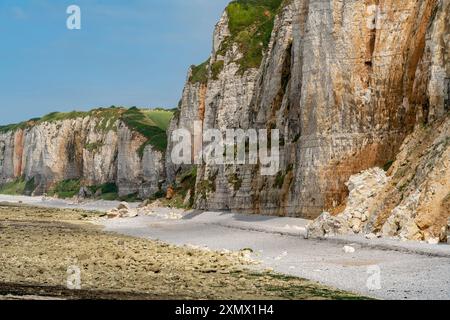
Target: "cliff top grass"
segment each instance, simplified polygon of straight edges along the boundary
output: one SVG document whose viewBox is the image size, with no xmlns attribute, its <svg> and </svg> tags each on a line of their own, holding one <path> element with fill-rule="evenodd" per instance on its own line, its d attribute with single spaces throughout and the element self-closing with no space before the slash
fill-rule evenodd
<svg viewBox="0 0 450 320">
<path fill-rule="evenodd" d="M 166 131 L 173 116 L 173 111 L 169 110 L 161 109 L 140 109 L 140 111 L 158 127 L 163 130 Z"/>
<path fill-rule="evenodd" d="M 100 127 L 103 123 L 104 127 L 101 129 L 111 129 L 106 127 L 106 123 L 114 123 L 120 116 L 125 110 L 124 108 L 113 107 L 106 108 L 99 108 L 88 111 L 55 112 L 50 113 L 44 116 L 39 118 L 35 118 L 19 123 L 0 126 L 0 132 L 14 131 L 19 129 L 23 129 L 30 128 L 37 125 L 44 123 L 51 123 L 59 121 L 69 120 L 73 119 L 89 117 L 89 116 L 94 117 L 100 118 L 103 120 L 99 123 Z"/>
<path fill-rule="evenodd" d="M 230 3 L 226 9 L 229 21 L 228 25 L 231 35 L 223 42 L 220 50 L 222 53 L 227 51 L 233 43 L 237 44 L 243 54 L 243 58 L 239 59 L 241 72 L 251 68 L 259 68 L 265 51 L 269 44 L 274 24 L 274 19 L 284 0 L 235 0 Z"/>
<path fill-rule="evenodd" d="M 142 157 L 145 147 L 150 144 L 160 151 L 164 152 L 167 147 L 167 137 L 166 130 L 172 115 L 172 113 L 168 111 L 141 110 L 134 107 L 124 112 L 121 119 L 129 128 L 135 130 L 148 139 L 139 149 L 139 153 Z"/>
<path fill-rule="evenodd" d="M 230 36 L 225 39 L 216 54 L 223 55 L 236 43 L 244 56 L 236 61 L 240 66 L 240 72 L 242 73 L 251 68 L 260 68 L 264 53 L 269 44 L 274 24 L 275 17 L 282 6 L 288 4 L 291 0 L 234 0 L 227 6 L 226 10 L 229 20 L 228 25 L 230 32 Z M 208 78 L 210 66 L 210 58 L 206 61 L 198 66 L 192 66 L 192 74 L 189 80 L 192 83 L 206 83 Z M 217 78 L 223 67 L 220 63 L 212 66 L 211 65 L 213 78 Z"/>
<path fill-rule="evenodd" d="M 67 120 L 90 117 L 95 117 L 99 119 L 97 126 L 98 131 L 103 131 L 116 130 L 116 124 L 118 120 L 122 120 L 131 129 L 137 131 L 147 138 L 149 142 L 144 145 L 151 144 L 158 150 L 165 151 L 167 143 L 166 131 L 173 116 L 173 110 L 167 110 L 162 108 L 150 109 L 140 109 L 133 107 L 129 109 L 122 107 L 112 106 L 108 108 L 99 108 L 88 111 L 54 112 L 48 114 L 40 118 L 31 119 L 20 123 L 0 126 L 0 133 L 30 128 L 45 123 L 50 123 Z"/>
<path fill-rule="evenodd" d="M 95 117 L 105 120 L 113 120 L 111 121 L 106 121 L 113 123 L 121 118 L 129 109 L 122 107 L 111 106 L 106 108 L 98 108 L 87 111 L 56 112 L 50 113 L 39 118 L 35 118 L 22 122 L 14 124 L 2 125 L 0 127 L 0 132 L 4 132 L 13 131 L 19 129 L 24 129 L 44 123 L 49 123 L 80 118 Z M 138 109 L 143 112 L 142 117 L 148 117 L 154 121 L 155 125 L 165 130 L 168 126 L 174 111 L 161 108 L 156 108 L 154 109 Z M 131 109 L 137 109 L 136 106 Z M 104 129 L 111 129 L 109 128 L 101 128 Z M 102 121 L 98 124 L 101 125 Z"/>
</svg>

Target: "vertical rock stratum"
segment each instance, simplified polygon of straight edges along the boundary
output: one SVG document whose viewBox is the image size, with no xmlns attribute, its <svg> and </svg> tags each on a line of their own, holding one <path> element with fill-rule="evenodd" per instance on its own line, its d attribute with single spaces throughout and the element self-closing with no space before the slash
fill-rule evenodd
<svg viewBox="0 0 450 320">
<path fill-rule="evenodd" d="M 38 195 L 51 191 L 61 183 L 69 181 L 78 188 L 64 191 L 77 192 L 80 186 L 90 186 L 95 193 L 95 188 L 107 185 L 117 185 L 108 191 L 123 196 L 134 194 L 142 198 L 148 198 L 161 189 L 161 181 L 165 179 L 164 164 L 164 153 L 166 146 L 166 136 L 163 123 L 154 123 L 148 114 L 160 113 L 159 118 L 169 118 L 173 115 L 167 111 L 114 108 L 94 109 L 89 112 L 55 113 L 19 124 L 0 127 L 0 185 L 10 187 L 17 185 L 18 190 L 8 191 Z"/>
<path fill-rule="evenodd" d="M 270 177 L 261 176 L 256 166 L 225 166 L 199 165 L 197 171 L 195 206 L 201 209 L 227 209 L 244 212 L 314 218 L 326 210 L 336 214 L 343 211 L 349 192 L 346 183 L 352 175 L 373 167 L 385 167 L 395 160 L 405 139 L 419 126 L 438 126 L 449 137 L 448 126 L 444 125 L 448 118 L 450 69 L 449 55 L 450 45 L 449 0 L 424 0 L 414 1 L 392 0 L 259 0 L 235 0 L 227 7 L 214 32 L 212 54 L 206 62 L 190 69 L 178 112 L 170 125 L 169 136 L 175 128 L 185 128 L 192 131 L 193 120 L 202 121 L 204 128 L 256 128 L 279 129 L 281 133 L 281 168 L 277 175 Z M 179 184 L 182 173 L 192 169 L 187 166 L 175 166 L 168 156 L 166 163 L 169 181 Z M 173 143 L 169 140 L 167 155 L 171 153 Z"/>
</svg>

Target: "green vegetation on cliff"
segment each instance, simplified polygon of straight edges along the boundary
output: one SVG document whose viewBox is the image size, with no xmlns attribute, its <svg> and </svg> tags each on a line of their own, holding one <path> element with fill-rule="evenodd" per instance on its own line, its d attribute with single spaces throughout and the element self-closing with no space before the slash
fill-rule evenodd
<svg viewBox="0 0 450 320">
<path fill-rule="evenodd" d="M 166 131 L 168 127 L 173 116 L 174 111 L 172 110 L 158 109 L 140 109 L 140 111 L 152 121 L 156 126 L 165 131 Z"/>
<path fill-rule="evenodd" d="M 0 194 L 13 195 L 31 195 L 35 188 L 35 179 L 33 178 L 27 181 L 24 177 L 21 177 L 13 181 L 11 181 L 0 186 Z"/>
<path fill-rule="evenodd" d="M 88 111 L 55 112 L 50 113 L 40 118 L 36 118 L 16 124 L 12 124 L 0 126 L 0 132 L 4 133 L 10 131 L 14 131 L 20 129 L 26 129 L 38 125 L 45 123 L 52 123 L 60 121 L 70 120 L 89 117 L 94 117 L 99 119 L 98 125 L 98 129 L 101 130 L 106 131 L 114 129 L 115 124 L 118 119 L 120 119 L 121 115 L 127 109 L 112 106 L 108 108 L 99 108 Z"/>
<path fill-rule="evenodd" d="M 194 66 L 191 66 L 192 71 L 191 75 L 189 79 L 189 82 L 194 83 L 206 84 L 208 79 L 208 73 L 210 61 L 210 59 L 208 59 L 208 60 L 201 64 L 197 66 L 193 65 Z"/>
<path fill-rule="evenodd" d="M 14 181 L 9 182 L 5 184 L 0 187 L 0 194 L 13 195 L 23 195 L 25 190 L 26 183 L 24 179 L 21 178 Z"/>
<path fill-rule="evenodd" d="M 61 181 L 55 184 L 51 190 L 49 190 L 48 195 L 53 196 L 57 196 L 58 198 L 65 199 L 72 198 L 78 195 L 82 187 L 89 191 L 91 193 L 86 195 L 88 198 L 95 199 L 99 199 L 111 201 L 115 200 L 131 202 L 135 202 L 140 200 L 137 194 L 132 194 L 125 196 L 119 196 L 118 191 L 118 186 L 114 183 L 107 183 L 99 185 L 84 185 L 80 179 L 70 179 Z M 23 194 L 23 192 L 18 192 L 17 194 Z"/>
<path fill-rule="evenodd" d="M 223 43 L 219 53 L 223 54 L 234 44 L 238 45 L 243 55 L 243 57 L 237 61 L 240 65 L 241 73 L 250 68 L 259 68 L 265 51 L 269 44 L 274 24 L 274 20 L 279 8 L 282 4 L 284 0 L 234 0 L 228 6 L 226 10 L 228 15 L 229 22 L 228 26 L 231 34 Z"/>
<path fill-rule="evenodd" d="M 196 165 L 190 169 L 180 174 L 177 178 L 175 185 L 171 186 L 173 188 L 174 194 L 171 199 L 166 199 L 166 193 L 160 191 L 154 195 L 153 199 L 159 199 L 162 205 L 175 208 L 184 209 L 191 209 L 194 204 L 194 198 L 196 190 L 197 169 Z"/>
<path fill-rule="evenodd" d="M 126 111 L 122 116 L 122 120 L 129 128 L 138 132 L 148 139 L 139 149 L 139 153 L 142 157 L 145 147 L 150 144 L 158 150 L 164 152 L 167 147 L 167 140 L 166 129 L 170 120 L 169 116 L 164 115 L 161 111 L 143 111 L 133 107 Z"/>
<path fill-rule="evenodd" d="M 243 56 L 236 61 L 240 66 L 240 72 L 242 73 L 251 68 L 259 68 L 261 64 L 264 54 L 269 44 L 274 24 L 275 18 L 280 8 L 290 2 L 290 0 L 234 0 L 227 6 L 226 10 L 228 17 L 228 25 L 230 32 L 230 36 L 224 39 L 216 55 L 224 55 L 236 44 Z M 201 64 L 196 66 L 192 66 L 192 73 L 189 79 L 189 83 L 197 83 L 206 84 L 211 74 L 213 80 L 217 80 L 218 76 L 224 67 L 224 60 L 218 60 L 210 66 L 210 59 L 209 59 Z"/>
<path fill-rule="evenodd" d="M 70 179 L 68 180 L 64 180 L 57 183 L 51 191 L 50 189 L 49 195 L 53 196 L 54 195 L 58 195 L 58 197 L 63 198 L 71 198 L 78 194 L 80 190 L 81 186 L 81 183 L 79 179 Z"/>
<path fill-rule="evenodd" d="M 149 140 L 140 148 L 139 152 L 142 156 L 145 146 L 149 144 L 154 146 L 158 150 L 163 152 L 166 150 L 167 142 L 166 129 L 168 128 L 170 121 L 173 116 L 173 111 L 160 108 L 154 109 L 139 109 L 135 107 L 129 109 L 113 106 L 108 108 L 99 108 L 89 111 L 53 112 L 42 117 L 33 119 L 16 124 L 0 126 L 0 133 L 4 133 L 21 129 L 25 129 L 45 123 L 52 123 L 62 121 L 89 117 L 98 119 L 96 129 L 102 132 L 113 130 L 117 130 L 117 121 L 121 120 L 131 129 L 137 131 Z M 101 142 L 94 142 L 86 145 L 86 149 L 92 152 L 101 147 Z"/>
<path fill-rule="evenodd" d="M 211 65 L 212 76 L 214 80 L 217 80 L 219 75 L 222 71 L 224 67 L 224 61 L 222 60 L 218 61 L 217 61 Z"/>
</svg>

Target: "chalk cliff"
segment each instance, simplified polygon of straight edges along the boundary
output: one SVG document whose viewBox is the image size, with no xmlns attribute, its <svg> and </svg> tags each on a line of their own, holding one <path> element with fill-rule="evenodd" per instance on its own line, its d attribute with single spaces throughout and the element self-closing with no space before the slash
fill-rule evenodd
<svg viewBox="0 0 450 320">
<path fill-rule="evenodd" d="M 281 133 L 281 168 L 277 175 L 270 177 L 260 176 L 257 166 L 198 166 L 195 206 L 202 209 L 226 209 L 254 213 L 315 218 L 324 211 L 341 212 L 349 193 L 346 183 L 352 175 L 373 167 L 382 167 L 395 160 L 406 137 L 418 126 L 429 125 L 448 116 L 449 105 L 447 88 L 450 75 L 449 50 L 449 0 L 404 1 L 400 0 L 324 0 L 258 1 L 238 0 L 231 3 L 224 13 L 214 32 L 211 58 L 203 64 L 190 69 L 179 110 L 168 132 L 181 127 L 191 130 L 194 119 L 202 121 L 205 128 L 256 128 L 279 129 Z M 172 165 L 168 160 L 169 181 L 176 183 L 176 176 L 189 168 Z M 169 141 L 168 154 L 173 146 Z M 255 19 L 245 19 L 251 14 Z"/>
<path fill-rule="evenodd" d="M 29 181 L 26 193 L 38 195 L 48 192 L 60 182 L 70 180 L 79 180 L 81 186 L 98 186 L 106 184 L 116 184 L 119 197 L 137 193 L 142 198 L 147 198 L 159 191 L 164 175 L 164 149 L 155 144 L 148 143 L 148 138 L 134 127 L 133 116 L 146 118 L 138 109 L 108 108 L 98 109 L 88 112 L 56 113 L 20 124 L 0 128 L 0 186 L 19 180 Z"/>
</svg>

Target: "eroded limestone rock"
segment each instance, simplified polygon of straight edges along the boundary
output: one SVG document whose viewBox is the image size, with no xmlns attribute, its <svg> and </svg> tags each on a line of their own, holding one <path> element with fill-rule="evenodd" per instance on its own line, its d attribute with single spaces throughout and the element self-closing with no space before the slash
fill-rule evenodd
<svg viewBox="0 0 450 320">
<path fill-rule="evenodd" d="M 0 185 L 22 178 L 29 182 L 33 189 L 29 191 L 29 195 L 42 195 L 57 183 L 64 180 L 75 179 L 82 181 L 84 185 L 91 186 L 109 183 L 116 183 L 120 195 L 138 194 L 143 198 L 149 197 L 159 190 L 161 180 L 165 178 L 163 153 L 148 144 L 140 154 L 139 149 L 146 141 L 145 137 L 130 128 L 119 119 L 108 119 L 106 115 L 102 116 L 100 109 L 98 115 L 80 116 L 63 120 L 44 122 L 26 127 L 0 133 Z M 80 196 L 85 197 L 90 196 L 90 190 L 83 189 Z"/>
<path fill-rule="evenodd" d="M 447 117 L 425 128 L 419 127 L 407 138 L 387 175 L 383 170 L 376 168 L 365 171 L 359 175 L 353 175 L 347 185 L 350 190 L 346 208 L 342 213 L 334 217 L 326 213 L 311 224 L 311 233 L 320 236 L 327 234 L 346 233 L 363 233 L 407 240 L 426 241 L 433 244 L 447 241 L 447 225 L 450 215 L 449 205 L 450 193 L 450 117 Z M 328 227 L 335 224 L 337 220 L 341 224 L 348 225 L 348 230 Z"/>
<path fill-rule="evenodd" d="M 230 45 L 225 52 L 218 50 L 229 32 L 227 16 L 223 16 L 214 33 L 214 45 L 209 63 L 210 71 L 217 61 L 223 61 L 223 67 L 218 74 L 208 73 L 203 82 L 187 81 L 180 107 L 179 115 L 172 124 L 171 130 L 181 127 L 191 130 L 194 120 L 202 121 L 205 128 L 254 128 L 279 129 L 283 140 L 280 152 L 280 171 L 274 177 L 262 177 L 254 166 L 217 167 L 213 166 L 200 166 L 198 170 L 197 185 L 206 188 L 197 188 L 195 207 L 203 209 L 225 209 L 254 213 L 315 218 L 325 211 L 334 212 L 344 204 L 348 196 L 346 184 L 351 176 L 374 167 L 381 167 L 395 159 L 405 139 L 416 127 L 442 119 L 445 115 L 445 79 L 450 78 L 449 51 L 449 1 L 426 0 L 422 1 L 407 1 L 397 0 L 384 3 L 375 17 L 370 16 L 370 10 L 376 3 L 369 1 L 293 0 L 284 2 L 275 19 L 270 42 L 259 67 L 240 72 L 236 59 L 242 56 L 238 45 Z M 380 230 L 385 220 L 389 213 L 366 212 L 361 204 L 362 212 L 356 212 L 351 228 L 358 232 L 365 228 Z M 443 226 L 423 213 L 414 218 L 422 231 L 430 224 Z M 173 179 L 179 168 L 172 168 Z M 383 210 L 394 210 L 389 203 Z M 396 199 L 392 202 L 397 206 L 401 200 Z M 233 185 L 229 180 L 241 182 Z"/>
<path fill-rule="evenodd" d="M 343 217 L 333 216 L 329 213 L 325 212 L 314 221 L 307 226 L 307 237 L 312 238 L 318 238 L 327 236 L 331 236 L 339 234 L 346 234 L 351 230 L 349 222 Z"/>
</svg>

